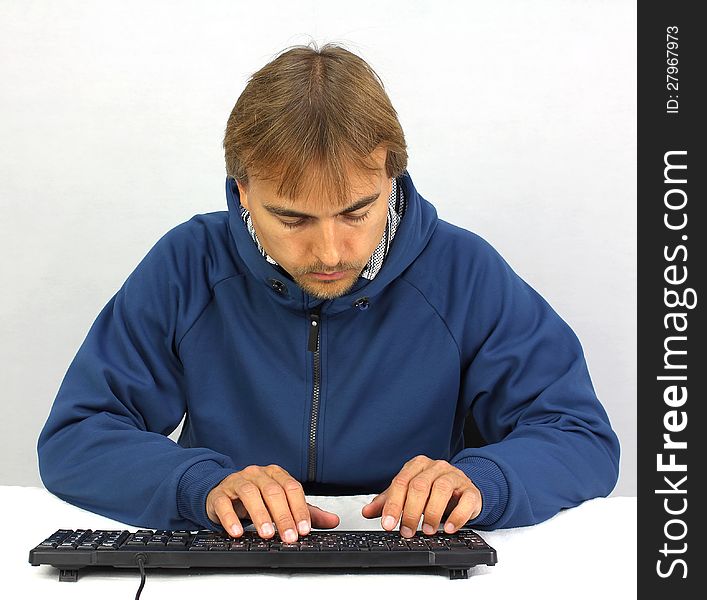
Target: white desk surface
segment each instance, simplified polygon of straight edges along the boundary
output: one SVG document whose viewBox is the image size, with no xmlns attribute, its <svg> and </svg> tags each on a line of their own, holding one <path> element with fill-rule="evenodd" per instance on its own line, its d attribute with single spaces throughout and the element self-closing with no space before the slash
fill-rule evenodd
<svg viewBox="0 0 707 600">
<path fill-rule="evenodd" d="M 535 600 L 630 599 L 637 596 L 636 526 L 637 500 L 634 496 L 593 499 L 535 526 L 478 533 L 497 551 L 497 565 L 471 568 L 469 579 L 450 580 L 444 571 L 436 569 L 386 572 L 378 569 L 301 571 L 292 569 L 227 570 L 146 570 L 146 582 L 139 600 L 225 597 L 241 597 L 244 592 L 264 598 L 321 598 L 332 592 L 341 598 L 370 598 L 394 595 L 441 600 L 442 595 L 455 599 L 486 598 Z M 47 565 L 33 566 L 28 563 L 29 550 L 58 529 L 138 529 L 70 505 L 40 487 L 0 486 L 0 507 L 6 517 L 0 554 L 4 590 L 14 590 L 14 598 L 91 599 L 133 599 L 141 581 L 138 569 L 80 569 L 78 582 L 58 582 L 58 569 Z M 381 527 L 378 519 L 368 520 L 360 515 L 361 507 L 371 499 L 371 495 L 339 497 L 307 496 L 309 502 L 337 513 L 342 518 L 338 529 L 375 529 Z"/>
</svg>

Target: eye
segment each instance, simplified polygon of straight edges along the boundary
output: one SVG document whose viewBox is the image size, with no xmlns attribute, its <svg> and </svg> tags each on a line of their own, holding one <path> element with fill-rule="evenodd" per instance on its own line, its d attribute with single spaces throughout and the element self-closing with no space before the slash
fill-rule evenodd
<svg viewBox="0 0 707 600">
<path fill-rule="evenodd" d="M 283 226 L 287 228 L 294 229 L 299 227 L 303 225 L 306 221 L 306 219 L 300 219 L 300 220 L 292 222 L 280 221 Z"/>
<path fill-rule="evenodd" d="M 297 221 L 289 222 L 280 220 L 280 223 L 286 228 L 291 229 L 295 229 L 300 227 L 305 224 L 307 220 L 306 218 L 302 218 Z M 358 223 L 364 221 L 369 215 L 370 210 L 360 215 L 355 216 L 351 215 L 345 215 L 344 218 L 351 223 Z"/>
<path fill-rule="evenodd" d="M 350 222 L 354 222 L 355 223 L 364 221 L 369 215 L 370 211 L 366 211 L 366 212 L 362 214 L 357 216 L 347 215 L 346 217 Z"/>
</svg>

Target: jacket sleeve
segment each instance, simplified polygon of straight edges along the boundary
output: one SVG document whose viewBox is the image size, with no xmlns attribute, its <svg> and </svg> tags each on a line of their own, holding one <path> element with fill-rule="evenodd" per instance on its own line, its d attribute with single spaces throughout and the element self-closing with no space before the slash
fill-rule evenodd
<svg viewBox="0 0 707 600">
<path fill-rule="evenodd" d="M 580 342 L 572 330 L 540 295 L 521 279 L 492 247 L 483 241 L 469 276 L 470 308 L 459 325 L 462 366 L 462 395 L 465 409 L 470 411 L 487 445 L 477 448 L 465 448 L 450 461 L 466 473 L 482 492 L 483 505 L 481 514 L 469 523 L 477 527 L 490 529 L 531 525 L 548 519 L 564 508 L 573 507 L 591 498 L 609 495 L 617 481 L 620 449 L 618 439 L 594 390 Z"/>
<path fill-rule="evenodd" d="M 178 341 L 208 301 L 208 286 L 203 286 L 205 297 L 194 299 L 187 281 L 198 274 L 179 275 L 179 266 L 191 261 L 174 245 L 172 235 L 163 237 L 147 255 L 97 317 L 65 375 L 37 443 L 40 475 L 46 488 L 60 498 L 72 504 L 130 525 L 159 529 L 187 529 L 216 528 L 205 514 L 205 498 L 209 490 L 235 469 L 231 458 L 205 448 L 183 448 L 168 437 L 185 415 L 187 400 L 181 365 L 177 352 Z"/>
</svg>

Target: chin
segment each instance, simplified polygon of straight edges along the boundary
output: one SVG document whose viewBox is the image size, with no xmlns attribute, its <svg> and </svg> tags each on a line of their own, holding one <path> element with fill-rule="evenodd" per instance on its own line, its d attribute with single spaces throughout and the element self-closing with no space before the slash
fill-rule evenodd
<svg viewBox="0 0 707 600">
<path fill-rule="evenodd" d="M 353 287 L 357 280 L 358 276 L 351 278 L 329 282 L 321 282 L 313 283 L 310 281 L 305 282 L 301 280 L 296 281 L 307 294 L 323 300 L 333 299 L 345 295 Z"/>
</svg>

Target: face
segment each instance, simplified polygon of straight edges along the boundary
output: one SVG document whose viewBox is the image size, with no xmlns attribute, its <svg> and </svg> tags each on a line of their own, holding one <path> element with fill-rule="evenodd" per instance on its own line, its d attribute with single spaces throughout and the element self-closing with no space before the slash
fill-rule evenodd
<svg viewBox="0 0 707 600">
<path fill-rule="evenodd" d="M 238 182 L 241 203 L 250 213 L 258 239 L 269 256 L 282 266 L 305 292 L 320 299 L 331 299 L 345 294 L 352 288 L 380 241 L 386 224 L 388 200 L 392 187 L 392 179 L 388 178 L 385 171 L 386 150 L 380 146 L 370 156 L 380 168 L 376 174 L 350 170 L 348 174 L 352 195 L 343 207 L 334 202 L 328 203 L 310 193 L 292 202 L 275 195 L 276 183 L 250 177 L 247 190 Z"/>
</svg>

